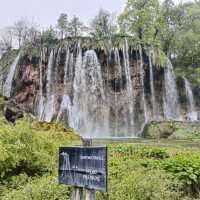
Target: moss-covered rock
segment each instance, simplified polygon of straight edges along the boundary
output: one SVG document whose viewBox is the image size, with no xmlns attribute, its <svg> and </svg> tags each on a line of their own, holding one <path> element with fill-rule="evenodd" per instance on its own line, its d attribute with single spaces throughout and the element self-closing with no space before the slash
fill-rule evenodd
<svg viewBox="0 0 200 200">
<path fill-rule="evenodd" d="M 191 139 L 200 138 L 200 123 L 196 122 L 183 122 L 169 121 L 165 121 L 163 122 L 151 122 L 146 125 L 143 132 L 143 136 L 144 138 L 155 139 L 167 138 L 172 139 Z"/>
</svg>

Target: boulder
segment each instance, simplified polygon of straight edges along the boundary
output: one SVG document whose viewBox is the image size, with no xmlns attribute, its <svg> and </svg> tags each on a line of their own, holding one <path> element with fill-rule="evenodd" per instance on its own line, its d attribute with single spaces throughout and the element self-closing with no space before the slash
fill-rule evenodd
<svg viewBox="0 0 200 200">
<path fill-rule="evenodd" d="M 9 101 L 5 104 L 4 111 L 4 115 L 6 119 L 10 122 L 15 123 L 16 120 L 23 117 L 24 116 L 23 112 L 19 106 L 13 101 Z"/>
<path fill-rule="evenodd" d="M 151 122 L 145 125 L 143 132 L 143 136 L 144 138 L 153 139 L 160 139 L 164 138 L 171 139 L 191 139 L 200 138 L 200 122 L 189 122 L 171 121 L 164 121 L 160 122 Z"/>
</svg>

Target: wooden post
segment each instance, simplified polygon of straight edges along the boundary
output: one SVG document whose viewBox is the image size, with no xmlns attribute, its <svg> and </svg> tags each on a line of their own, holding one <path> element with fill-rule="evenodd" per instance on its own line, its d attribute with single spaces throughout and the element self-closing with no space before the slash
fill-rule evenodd
<svg viewBox="0 0 200 200">
<path fill-rule="evenodd" d="M 95 190 L 87 189 L 85 189 L 85 200 L 95 200 Z M 83 146 L 92 146 L 92 139 L 83 139 L 82 142 L 83 142 Z"/>
<path fill-rule="evenodd" d="M 78 187 L 75 187 L 73 190 L 71 197 L 71 200 L 83 200 L 83 189 Z"/>
<path fill-rule="evenodd" d="M 85 200 L 95 200 L 95 190 L 90 190 L 86 189 L 86 196 Z"/>
<path fill-rule="evenodd" d="M 71 197 L 71 200 L 83 200 L 83 189 L 78 187 L 75 187 L 73 190 Z M 86 189 L 85 192 L 85 200 L 95 200 L 95 190 Z M 92 139 L 83 139 L 82 142 L 83 146 L 92 146 Z"/>
</svg>

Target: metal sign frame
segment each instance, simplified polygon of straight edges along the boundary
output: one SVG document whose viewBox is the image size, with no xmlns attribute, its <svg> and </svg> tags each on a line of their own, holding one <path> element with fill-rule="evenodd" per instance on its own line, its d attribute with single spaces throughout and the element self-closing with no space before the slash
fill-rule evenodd
<svg viewBox="0 0 200 200">
<path fill-rule="evenodd" d="M 98 190 L 104 192 L 108 192 L 108 170 L 107 163 L 108 159 L 107 152 L 107 146 L 86 147 L 59 147 L 59 165 L 58 170 L 59 182 L 60 184 L 71 185 L 77 187 L 89 189 L 94 190 Z M 98 181 L 96 180 L 98 176 Z"/>
</svg>

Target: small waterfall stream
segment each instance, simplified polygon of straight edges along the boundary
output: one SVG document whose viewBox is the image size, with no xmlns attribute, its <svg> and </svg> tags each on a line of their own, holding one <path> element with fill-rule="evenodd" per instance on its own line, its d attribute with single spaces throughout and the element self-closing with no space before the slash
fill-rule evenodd
<svg viewBox="0 0 200 200">
<path fill-rule="evenodd" d="M 150 80 L 151 96 L 151 101 L 152 107 L 153 119 L 156 119 L 157 116 L 155 115 L 157 115 L 156 104 L 155 94 L 154 81 L 153 67 L 152 62 L 152 52 L 150 52 L 149 59 L 150 75 Z"/>
<path fill-rule="evenodd" d="M 2 95 L 3 91 L 3 69 L 1 65 L 0 67 L 0 92 Z"/>
<path fill-rule="evenodd" d="M 73 84 L 73 99 L 72 114 L 73 112 L 71 123 L 72 121 L 72 125 L 71 125 L 75 130 L 79 131 L 86 121 L 85 122 L 86 117 L 84 116 L 85 110 L 85 106 L 83 105 L 85 101 L 85 96 L 83 95 L 81 95 L 85 93 L 85 75 L 84 71 L 82 67 L 82 50 L 79 42 L 77 46 L 77 51 L 75 65 L 75 72 Z"/>
<path fill-rule="evenodd" d="M 128 104 L 129 114 L 130 124 L 133 128 L 134 126 L 134 102 L 133 89 L 131 77 L 129 58 L 129 48 L 127 40 L 125 40 L 125 43 L 123 49 L 123 53 L 124 65 L 125 71 L 126 83 L 127 81 L 126 85 L 127 93 Z"/>
<path fill-rule="evenodd" d="M 17 56 L 14 61 L 10 67 L 6 80 L 3 86 L 3 95 L 7 97 L 10 97 L 11 96 L 12 88 L 13 79 L 15 75 L 16 68 L 18 64 L 21 54 L 21 51 Z"/>
<path fill-rule="evenodd" d="M 145 94 L 145 90 L 144 79 L 144 72 L 143 63 L 142 48 L 140 45 L 139 47 L 140 63 L 140 75 L 141 79 L 142 95 L 142 101 L 144 113 L 144 123 L 145 125 L 148 121 L 147 106 Z"/>
<path fill-rule="evenodd" d="M 71 67 L 72 63 L 70 62 L 71 56 L 68 46 L 66 48 L 66 58 L 64 70 L 64 93 L 62 99 L 62 100 L 58 114 L 57 119 L 58 120 L 59 120 L 63 119 L 63 115 L 67 115 L 67 119 L 69 126 L 71 126 L 74 124 L 71 124 L 72 116 L 72 107 L 71 100 L 67 93 L 67 82 L 69 78 L 69 75 L 71 76 L 71 71 L 70 74 L 69 74 L 69 70 L 72 66 Z"/>
<path fill-rule="evenodd" d="M 107 126 L 104 124 L 105 120 L 103 116 L 102 106 L 105 100 L 105 97 L 101 72 L 101 67 L 98 60 L 95 50 L 87 50 L 84 55 L 83 60 L 82 59 L 82 51 L 79 45 L 78 54 L 76 63 L 74 83 L 74 88 L 73 111 L 74 115 L 79 114 L 73 117 L 76 118 L 74 126 L 75 129 L 82 132 L 84 137 L 89 137 L 97 135 L 103 134 L 102 130 Z"/>
<path fill-rule="evenodd" d="M 39 100 L 37 109 L 37 113 L 39 120 L 42 120 L 42 117 L 44 109 L 44 103 L 43 88 L 43 70 L 42 65 L 43 57 L 43 53 L 41 50 L 41 54 L 39 66 L 39 77 L 40 75 L 39 84 Z"/>
<path fill-rule="evenodd" d="M 198 119 L 198 114 L 195 108 L 195 105 L 194 98 L 190 83 L 187 78 L 183 77 L 185 85 L 186 95 L 188 103 L 188 108 L 187 119 L 191 121 L 197 121 Z"/>
<path fill-rule="evenodd" d="M 176 84 L 175 74 L 174 73 L 172 64 L 170 60 L 168 58 L 166 64 L 164 71 L 164 78 L 165 92 L 163 98 L 164 114 L 166 119 L 169 120 L 181 120 L 182 118 L 180 112 L 180 106 Z"/>
<path fill-rule="evenodd" d="M 53 74 L 54 58 L 54 50 L 52 50 L 50 54 L 49 61 L 48 60 L 47 76 L 46 91 L 47 89 L 46 94 L 46 101 L 44 113 L 44 121 L 49 122 L 52 120 L 54 113 L 54 100 L 55 96 L 53 95 L 55 95 L 52 90 L 52 85 L 53 83 L 52 78 Z"/>
</svg>

